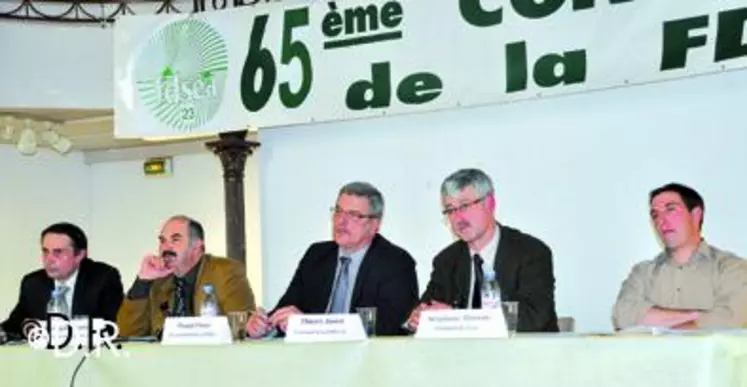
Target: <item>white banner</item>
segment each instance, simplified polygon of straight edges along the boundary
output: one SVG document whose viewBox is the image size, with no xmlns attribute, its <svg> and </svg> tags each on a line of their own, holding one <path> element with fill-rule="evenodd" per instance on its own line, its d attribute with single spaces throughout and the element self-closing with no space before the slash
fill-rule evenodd
<svg viewBox="0 0 747 387">
<path fill-rule="evenodd" d="M 207 134 L 243 129 L 249 126 L 266 127 L 397 114 L 500 103 L 639 84 L 747 67 L 747 5 L 744 0 L 450 0 L 367 1 L 349 0 L 303 4 L 295 0 L 184 16 L 132 16 L 120 18 L 115 25 L 115 136 L 120 137 L 151 137 Z"/>
</svg>

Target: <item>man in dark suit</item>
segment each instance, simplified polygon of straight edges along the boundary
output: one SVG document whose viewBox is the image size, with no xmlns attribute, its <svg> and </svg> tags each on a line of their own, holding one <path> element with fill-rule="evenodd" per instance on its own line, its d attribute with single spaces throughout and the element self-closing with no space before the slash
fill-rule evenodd
<svg viewBox="0 0 747 387">
<path fill-rule="evenodd" d="M 517 301 L 519 305 L 517 331 L 529 332 L 536 331 L 558 331 L 554 297 L 554 280 L 551 249 L 539 239 L 515 229 L 501 225 L 495 221 L 494 214 L 496 203 L 492 181 L 483 171 L 476 169 L 462 169 L 446 178 L 441 187 L 443 213 L 447 216 L 452 229 L 459 239 L 441 251 L 433 260 L 433 269 L 430 281 L 418 307 L 413 310 L 407 323 L 408 329 L 417 330 L 421 311 L 430 309 L 481 308 L 481 285 L 485 274 L 492 273 L 498 281 L 503 301 Z"/>
<path fill-rule="evenodd" d="M 247 324 L 247 331 L 251 337 L 261 337 L 277 329 L 282 333 L 286 331 L 289 317 L 295 314 L 308 313 L 355 313 L 358 307 L 377 307 L 376 335 L 391 335 L 406 334 L 401 326 L 417 302 L 418 286 L 414 260 L 406 251 L 390 242 L 378 233 L 383 214 L 384 204 L 382 194 L 369 183 L 353 182 L 341 187 L 333 213 L 333 228 L 334 240 L 312 244 L 301 260 L 288 288 L 273 312 L 268 315 L 260 309 L 254 312 Z"/>
<path fill-rule="evenodd" d="M 0 325 L 1 329 L 12 337 L 22 337 L 22 324 L 28 319 L 45 319 L 47 315 L 47 306 L 53 289 L 59 291 L 70 316 L 89 316 L 93 318 L 101 318 L 114 322 L 123 297 L 123 288 L 120 275 L 117 269 L 104 263 L 95 261 L 87 257 L 87 238 L 83 231 L 75 225 L 68 223 L 56 223 L 41 232 L 42 261 L 44 268 L 28 274 L 22 279 L 18 303 L 12 311 L 8 319 Z"/>
</svg>

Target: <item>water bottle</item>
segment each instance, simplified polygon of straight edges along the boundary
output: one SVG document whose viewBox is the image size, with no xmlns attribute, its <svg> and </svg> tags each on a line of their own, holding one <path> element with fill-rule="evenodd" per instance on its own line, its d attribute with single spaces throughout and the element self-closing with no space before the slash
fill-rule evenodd
<svg viewBox="0 0 747 387">
<path fill-rule="evenodd" d="M 501 297 L 500 288 L 496 279 L 494 272 L 486 272 L 483 279 L 481 293 L 482 305 L 482 309 L 494 309 L 501 308 Z"/>
<path fill-rule="evenodd" d="M 200 310 L 200 315 L 204 317 L 213 317 L 218 316 L 218 303 L 213 290 L 213 286 L 209 284 L 203 285 L 204 298 L 201 305 Z"/>
<path fill-rule="evenodd" d="M 54 288 L 51 293 L 50 299 L 47 306 L 47 314 L 54 313 L 61 314 L 66 316 L 70 315 L 67 304 L 62 293 L 59 289 Z"/>
</svg>

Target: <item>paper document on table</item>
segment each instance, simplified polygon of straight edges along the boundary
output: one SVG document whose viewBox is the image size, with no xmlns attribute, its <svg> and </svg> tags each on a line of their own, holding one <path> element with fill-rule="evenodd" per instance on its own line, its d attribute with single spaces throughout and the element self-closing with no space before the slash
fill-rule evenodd
<svg viewBox="0 0 747 387">
<path fill-rule="evenodd" d="M 629 327 L 621 330 L 617 333 L 625 334 L 632 333 L 645 333 L 652 334 L 657 333 L 663 330 L 671 329 L 665 326 L 657 326 L 639 325 Z"/>
<path fill-rule="evenodd" d="M 747 335 L 747 329 L 716 328 L 694 329 L 676 329 L 664 326 L 655 326 L 637 325 L 619 331 L 618 334 L 637 334 L 666 335 L 707 335 L 714 334 L 737 335 Z"/>
</svg>

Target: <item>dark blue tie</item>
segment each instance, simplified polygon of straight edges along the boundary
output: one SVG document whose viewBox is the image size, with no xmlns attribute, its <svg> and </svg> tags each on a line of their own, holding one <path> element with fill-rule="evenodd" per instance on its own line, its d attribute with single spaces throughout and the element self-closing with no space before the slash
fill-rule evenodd
<svg viewBox="0 0 747 387">
<path fill-rule="evenodd" d="M 479 254 L 475 254 L 473 258 L 474 262 L 474 273 L 475 277 L 473 293 L 472 308 L 476 309 L 480 309 L 482 306 L 482 293 L 481 295 L 483 281 L 484 279 L 484 274 L 482 266 L 484 261 Z"/>
<path fill-rule="evenodd" d="M 181 317 L 186 316 L 187 312 L 186 307 L 186 299 L 185 280 L 182 278 L 174 276 L 174 281 L 175 286 L 174 295 L 174 306 L 172 316 Z"/>
<path fill-rule="evenodd" d="M 349 271 L 349 266 L 351 259 L 348 257 L 340 257 L 340 267 L 339 272 L 332 295 L 332 299 L 330 303 L 330 313 L 348 313 L 346 305 L 346 301 L 349 285 L 348 275 Z"/>
</svg>

